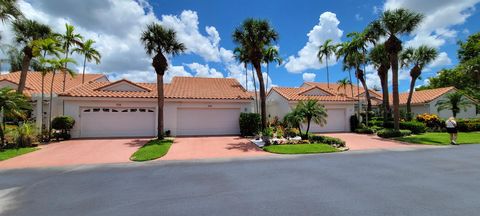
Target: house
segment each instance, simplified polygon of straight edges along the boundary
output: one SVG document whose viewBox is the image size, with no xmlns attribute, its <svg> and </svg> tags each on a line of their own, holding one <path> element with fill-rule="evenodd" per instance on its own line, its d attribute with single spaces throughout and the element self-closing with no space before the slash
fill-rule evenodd
<svg viewBox="0 0 480 216">
<path fill-rule="evenodd" d="M 53 116 L 65 115 L 72 116 L 76 122 L 71 132 L 73 138 L 104 137 L 130 137 L 155 136 L 157 125 L 157 91 L 155 83 L 136 83 L 126 80 L 111 82 L 104 75 L 98 74 L 89 74 L 86 82 L 82 85 L 80 76 L 68 78 L 66 92 L 61 92 L 64 77 L 57 75 L 54 82 L 54 108 L 52 112 Z M 164 85 L 165 102 L 164 107 L 164 120 L 165 130 L 169 130 L 174 135 L 234 135 L 239 134 L 239 126 L 238 119 L 241 112 L 252 112 L 252 96 L 233 78 L 209 78 L 175 77 L 171 83 Z M 41 92 L 38 88 L 41 78 L 38 72 L 29 72 L 27 79 L 27 86 L 25 94 L 30 97 L 36 107 L 34 111 L 35 119 L 39 122 L 40 107 L 36 105 Z M 9 86 L 15 88 L 20 73 L 16 72 L 0 76 L 0 87 Z M 48 113 L 48 103 L 46 103 L 44 113 Z M 51 80 L 51 75 L 47 75 L 46 80 Z M 51 82 L 46 83 L 48 87 Z"/>
<path fill-rule="evenodd" d="M 412 95 L 411 108 L 414 115 L 422 114 L 426 113 L 438 115 L 441 118 L 448 118 L 452 116 L 452 112 L 449 110 L 443 110 L 439 112 L 438 111 L 436 104 L 438 101 L 446 99 L 446 96 L 450 93 L 458 91 L 455 87 L 446 87 L 444 88 L 428 89 L 426 90 L 414 91 Z M 472 105 L 467 108 L 467 110 L 462 110 L 457 114 L 457 118 L 477 118 L 477 113 L 475 104 L 479 103 L 473 99 L 465 97 L 472 102 Z M 406 104 L 408 97 L 408 92 L 399 94 L 400 109 L 406 110 Z"/>
<path fill-rule="evenodd" d="M 295 107 L 299 101 L 303 101 L 311 99 L 319 101 L 319 103 L 324 105 L 328 114 L 326 125 L 322 126 L 315 124 L 311 124 L 310 132 L 340 132 L 349 131 L 350 126 L 349 117 L 354 114 L 355 110 L 356 99 L 350 97 L 345 94 L 341 94 L 332 88 L 328 89 L 314 83 L 305 82 L 301 87 L 295 88 L 273 87 L 269 92 L 267 96 L 267 112 L 270 117 L 277 117 L 281 119 Z"/>
</svg>

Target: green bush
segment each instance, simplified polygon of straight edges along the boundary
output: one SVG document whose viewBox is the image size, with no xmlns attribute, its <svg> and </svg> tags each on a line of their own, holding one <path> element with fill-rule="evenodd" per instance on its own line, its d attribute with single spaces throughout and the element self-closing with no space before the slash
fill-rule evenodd
<svg viewBox="0 0 480 216">
<path fill-rule="evenodd" d="M 309 136 L 309 141 L 312 143 L 320 143 L 327 144 L 339 147 L 345 147 L 345 141 L 341 140 L 342 139 L 332 137 L 316 135 L 311 135 L 313 136 Z"/>
<path fill-rule="evenodd" d="M 355 133 L 364 134 L 374 134 L 375 132 L 375 130 L 369 127 L 364 127 L 366 128 L 359 128 L 355 130 Z"/>
<path fill-rule="evenodd" d="M 414 121 L 411 121 L 407 122 L 400 122 L 400 129 L 410 130 L 413 134 L 418 134 L 425 133 L 427 130 L 427 128 L 425 124 L 421 122 Z"/>
<path fill-rule="evenodd" d="M 380 127 L 383 127 L 383 121 L 379 120 L 373 120 L 369 122 L 369 125 Z"/>
<path fill-rule="evenodd" d="M 480 131 L 480 119 L 465 119 L 463 120 L 458 120 L 457 123 L 457 129 L 462 132 L 469 132 L 476 131 Z"/>
<path fill-rule="evenodd" d="M 259 133 L 260 128 L 261 118 L 259 113 L 241 113 L 240 116 L 239 120 L 240 132 L 242 136 L 252 136 Z"/>
<path fill-rule="evenodd" d="M 349 120 L 350 122 L 350 131 L 353 132 L 357 129 L 359 125 L 359 121 L 356 115 L 352 115 Z"/>
<path fill-rule="evenodd" d="M 300 134 L 298 129 L 296 128 L 289 128 L 285 129 L 285 136 L 290 137 L 295 137 L 300 135 L 298 134 Z"/>
<path fill-rule="evenodd" d="M 396 131 L 392 129 L 384 129 L 379 131 L 378 130 L 377 134 L 379 137 L 386 138 L 398 137 L 407 136 L 411 135 L 413 133 L 409 130 L 402 130 Z"/>
<path fill-rule="evenodd" d="M 35 124 L 26 122 L 20 125 L 14 129 L 10 131 L 9 132 L 13 138 L 15 142 L 16 147 L 22 147 L 20 148 L 26 147 L 30 147 L 36 141 L 38 133 Z"/>
<path fill-rule="evenodd" d="M 72 129 L 75 123 L 75 121 L 72 117 L 68 116 L 57 116 L 59 117 L 55 117 L 52 121 L 52 128 L 61 132 L 59 133 L 54 133 L 54 137 L 58 140 L 58 139 L 62 139 L 67 140 L 71 138 L 70 133 L 69 135 L 69 130 Z"/>
</svg>

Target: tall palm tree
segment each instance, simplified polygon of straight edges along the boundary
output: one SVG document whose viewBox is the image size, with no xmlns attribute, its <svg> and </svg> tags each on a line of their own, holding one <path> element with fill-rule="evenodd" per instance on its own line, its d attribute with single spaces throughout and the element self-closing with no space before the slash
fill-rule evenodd
<svg viewBox="0 0 480 216">
<path fill-rule="evenodd" d="M 83 55 L 84 57 L 83 67 L 82 78 L 82 83 L 83 85 L 84 81 L 86 62 L 89 61 L 87 62 L 95 61 L 96 65 L 100 63 L 101 55 L 93 46 L 95 42 L 94 40 L 88 39 L 87 41 L 83 42 L 81 46 L 77 47 L 72 50 L 72 53 L 75 52 Z"/>
<path fill-rule="evenodd" d="M 336 54 L 335 54 L 337 58 L 338 61 L 340 57 L 343 57 L 343 65 L 342 70 L 344 71 L 348 71 L 349 75 L 349 80 L 351 84 L 353 83 L 351 72 L 351 68 L 354 67 L 350 65 L 346 65 L 349 63 L 347 60 L 349 53 L 352 48 L 351 47 L 351 42 L 347 41 L 337 45 Z M 350 84 L 351 93 L 351 97 L 354 97 L 353 85 L 351 85 Z"/>
<path fill-rule="evenodd" d="M 327 123 L 326 119 L 328 116 L 327 112 L 324 106 L 320 104 L 319 104 L 317 100 L 308 100 L 306 101 L 301 101 L 297 104 L 296 109 L 299 109 L 299 111 L 303 117 L 305 121 L 303 122 L 307 124 L 306 135 L 307 140 L 308 136 L 310 127 L 312 121 L 316 124 L 323 126 Z"/>
<path fill-rule="evenodd" d="M 319 46 L 319 50 L 317 54 L 318 59 L 320 63 L 323 63 L 323 59 L 325 59 L 327 74 L 327 87 L 330 88 L 329 83 L 329 70 L 328 61 L 330 56 L 335 54 L 335 53 L 337 46 L 333 44 L 333 43 L 332 39 L 327 39 L 323 44 Z"/>
<path fill-rule="evenodd" d="M 455 116 L 455 119 L 457 115 L 462 109 L 466 111 L 467 108 L 472 105 L 471 101 L 466 98 L 462 93 L 458 92 L 452 92 L 454 93 L 447 94 L 445 99 L 444 99 L 437 101 L 436 105 L 437 107 L 437 111 L 439 112 L 443 110 L 451 110 L 454 118 Z"/>
<path fill-rule="evenodd" d="M 232 35 L 234 41 L 238 46 L 245 50 L 247 57 L 252 64 L 256 71 L 257 77 L 259 81 L 260 90 L 261 108 L 262 123 L 261 125 L 263 131 L 267 125 L 266 104 L 265 85 L 261 68 L 261 64 L 264 58 L 265 49 L 266 49 L 272 45 L 272 43 L 278 40 L 278 34 L 270 25 L 267 20 L 246 19 L 240 27 L 236 28 Z"/>
<path fill-rule="evenodd" d="M 268 84 L 269 72 L 269 63 L 274 62 L 278 63 L 278 65 L 281 65 L 283 61 L 283 59 L 279 56 L 279 52 L 277 48 L 274 46 L 270 46 L 265 50 L 264 57 L 264 63 L 266 63 L 267 69 L 266 88 L 270 87 L 269 86 Z"/>
<path fill-rule="evenodd" d="M 251 67 L 252 65 L 251 69 L 252 73 L 252 79 L 254 88 L 255 100 L 255 111 L 257 114 L 259 109 L 258 104 L 258 94 L 256 82 L 257 81 L 254 71 L 254 67 L 252 63 Z"/>
<path fill-rule="evenodd" d="M 66 30 L 64 34 L 57 34 L 57 36 L 62 43 L 62 48 L 64 49 L 65 53 L 65 59 L 68 59 L 69 57 L 70 52 L 70 48 L 75 47 L 80 47 L 83 45 L 82 40 L 83 40 L 83 36 L 74 32 L 75 30 L 75 26 L 67 24 L 66 22 L 65 27 Z M 63 81 L 62 90 L 64 93 L 66 87 L 66 83 L 67 73 L 63 73 Z M 64 68 L 68 68 L 68 62 L 65 62 Z"/>
<path fill-rule="evenodd" d="M 425 66 L 435 60 L 438 55 L 438 53 L 435 48 L 424 45 L 417 48 L 408 48 L 403 51 L 400 55 L 401 67 L 407 67 L 412 66 L 410 72 L 411 80 L 410 84 L 409 93 L 407 100 L 406 106 L 407 110 L 407 116 L 411 121 L 411 102 L 416 81 L 420 76 Z"/>
<path fill-rule="evenodd" d="M 158 126 L 157 131 L 158 139 L 164 139 L 164 123 L 163 119 L 164 105 L 164 100 L 163 77 L 168 67 L 168 62 L 165 55 L 178 55 L 186 50 L 185 44 L 179 42 L 177 38 L 175 30 L 165 28 L 159 24 L 153 23 L 147 25 L 145 30 L 143 31 L 140 39 L 143 44 L 148 55 L 153 56 L 152 61 L 152 65 L 154 68 L 157 75 L 157 83 L 158 105 L 158 111 L 157 116 Z"/>
<path fill-rule="evenodd" d="M 243 63 L 245 70 L 245 88 L 248 93 L 248 60 L 245 51 L 239 47 L 238 47 L 234 49 L 234 55 L 238 62 Z"/>
<path fill-rule="evenodd" d="M 344 94 L 347 95 L 346 93 L 346 89 L 348 85 L 352 86 L 352 85 L 351 81 L 347 78 L 343 78 L 345 79 L 338 80 L 337 83 L 338 85 L 337 90 L 338 92 L 341 88 L 342 89 L 344 90 Z"/>
<path fill-rule="evenodd" d="M 59 58 L 60 54 L 64 50 L 60 46 L 59 42 L 53 37 L 37 40 L 33 42 L 33 51 L 38 57 L 38 53 L 42 53 L 43 57 L 40 57 L 40 59 L 45 59 L 47 55 L 52 55 Z M 40 102 L 41 110 L 41 118 L 40 123 L 41 127 L 40 130 L 43 137 L 44 125 L 43 121 L 44 117 L 44 109 L 43 102 L 44 104 L 45 84 L 45 76 L 51 72 L 45 65 L 45 60 L 40 60 L 40 66 L 37 70 L 41 73 L 41 98 Z"/>
<path fill-rule="evenodd" d="M 17 43 L 23 46 L 22 53 L 23 51 L 22 67 L 17 93 L 23 93 L 25 86 L 27 75 L 31 60 L 34 56 L 32 45 L 33 45 L 33 41 L 49 37 L 51 34 L 51 30 L 49 26 L 39 23 L 33 20 L 20 19 L 13 22 L 13 30 L 15 34 L 15 39 Z"/>
<path fill-rule="evenodd" d="M 384 35 L 388 37 L 384 44 L 386 49 L 389 54 L 389 58 L 392 71 L 392 84 L 393 102 L 394 124 L 394 129 L 399 131 L 399 121 L 400 117 L 399 108 L 398 74 L 398 55 L 402 48 L 402 41 L 398 38 L 405 34 L 411 33 L 421 22 L 424 16 L 421 14 L 405 9 L 397 9 L 393 10 L 388 10 L 384 11 L 380 18 L 372 23 L 371 25 L 379 35 Z"/>
<path fill-rule="evenodd" d="M 0 20 L 3 24 L 4 23 L 8 20 L 14 20 L 23 17 L 23 15 L 22 13 L 18 7 L 17 2 L 17 0 L 0 0 Z M 0 39 L 2 38 L 0 34 Z"/>
<path fill-rule="evenodd" d="M 389 93 L 388 78 L 388 72 L 390 69 L 390 63 L 389 59 L 388 54 L 383 44 L 376 44 L 371 50 L 369 54 L 369 60 L 372 64 L 377 70 L 377 73 L 380 79 L 381 86 L 382 90 L 382 102 L 384 122 L 387 122 L 390 115 Z"/>
<path fill-rule="evenodd" d="M 22 94 L 17 93 L 12 89 L 7 87 L 0 89 L 0 109 L 4 117 L 9 116 L 25 118 L 26 116 L 26 111 L 31 109 L 31 105 L 27 98 Z M 5 143 L 5 122 L 6 121 L 2 120 L 3 124 L 0 127 L 0 151 L 4 147 Z"/>
<path fill-rule="evenodd" d="M 51 125 L 52 119 L 53 97 L 53 90 L 55 78 L 57 71 L 61 71 L 61 73 L 66 74 L 70 74 L 68 75 L 73 76 L 75 75 L 74 71 L 64 66 L 68 64 L 66 63 L 71 63 L 76 64 L 76 63 L 73 59 L 69 58 L 50 58 L 52 59 L 41 58 L 40 60 L 42 65 L 44 66 L 44 70 L 46 71 L 50 71 L 51 74 L 52 72 L 52 77 L 50 85 L 49 106 L 49 111 L 48 115 L 49 123 L 48 136 L 48 140 L 52 139 L 51 138 L 52 124 Z"/>
</svg>

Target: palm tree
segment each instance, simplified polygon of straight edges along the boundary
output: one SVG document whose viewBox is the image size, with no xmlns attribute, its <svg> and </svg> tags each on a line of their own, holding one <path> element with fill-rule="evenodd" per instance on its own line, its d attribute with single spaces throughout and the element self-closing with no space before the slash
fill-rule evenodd
<svg viewBox="0 0 480 216">
<path fill-rule="evenodd" d="M 413 66 L 410 71 L 411 80 L 410 85 L 409 94 L 407 100 L 406 106 L 407 112 L 407 116 L 410 121 L 412 117 L 411 114 L 411 102 L 413 93 L 415 86 L 416 81 L 420 76 L 422 71 L 425 66 L 435 60 L 438 55 L 436 48 L 425 46 L 427 45 L 423 45 L 417 48 L 408 48 L 403 51 L 400 55 L 401 67 Z"/>
<path fill-rule="evenodd" d="M 369 60 L 372 64 L 377 70 L 377 73 L 380 79 L 381 86 L 382 90 L 382 102 L 384 122 L 387 122 L 390 115 L 389 93 L 388 78 L 388 72 L 390 68 L 390 63 L 387 51 L 386 50 L 384 44 L 376 44 L 371 50 L 369 54 Z"/>
<path fill-rule="evenodd" d="M 282 64 L 283 60 L 279 55 L 278 49 L 272 45 L 265 50 L 264 57 L 264 62 L 266 63 L 267 67 L 267 71 L 266 88 L 270 87 L 269 86 L 268 84 L 269 72 L 269 63 L 272 62 L 277 62 L 279 66 L 280 65 Z"/>
<path fill-rule="evenodd" d="M 455 116 L 455 119 L 457 115 L 463 108 L 464 112 L 470 105 L 472 105 L 471 101 L 466 98 L 462 93 L 458 92 L 452 92 L 454 93 L 447 94 L 445 99 L 444 99 L 437 101 L 436 105 L 437 107 L 437 111 L 439 112 L 443 110 L 451 110 L 454 118 Z"/>
<path fill-rule="evenodd" d="M 234 55 L 238 62 L 243 63 L 245 70 L 245 88 L 248 93 L 248 67 L 247 69 L 248 64 L 248 60 L 246 56 L 246 52 L 242 49 L 238 47 L 234 49 Z"/>
<path fill-rule="evenodd" d="M 0 0 L 0 20 L 3 24 L 4 23 L 8 20 L 14 20 L 19 18 L 24 16 L 23 15 L 21 11 L 20 11 L 17 4 L 17 0 Z M 1 40 L 1 36 L 0 34 L 0 38 Z"/>
<path fill-rule="evenodd" d="M 337 91 L 338 91 L 343 88 L 344 92 L 345 96 L 346 94 L 346 90 L 347 86 L 350 86 L 348 85 L 352 86 L 352 84 L 350 80 L 347 79 L 349 78 L 343 78 L 345 79 L 338 80 L 337 83 L 338 84 Z"/>
<path fill-rule="evenodd" d="M 36 56 L 41 55 L 37 53 L 43 53 L 43 57 L 40 58 L 40 67 L 35 71 L 39 71 L 41 74 L 41 98 L 40 102 L 41 110 L 41 118 L 40 123 L 41 127 L 40 130 L 43 138 L 44 126 L 43 122 L 44 116 L 44 108 L 43 104 L 44 102 L 45 76 L 51 72 L 49 68 L 45 67 L 45 60 L 41 60 L 46 58 L 47 55 L 52 55 L 59 58 L 60 54 L 64 50 L 60 46 L 59 42 L 53 37 L 42 39 L 33 42 L 33 52 Z"/>
<path fill-rule="evenodd" d="M 284 124 L 285 122 L 287 126 L 293 128 L 297 128 L 299 131 L 300 136 L 302 136 L 301 124 L 300 123 L 304 121 L 304 118 L 302 114 L 299 109 L 296 108 L 291 111 L 284 116 Z"/>
<path fill-rule="evenodd" d="M 247 59 L 252 63 L 256 71 L 259 84 L 260 88 L 261 110 L 262 122 L 261 126 L 263 131 L 267 125 L 266 102 L 265 85 L 261 68 L 261 64 L 264 59 L 264 54 L 266 49 L 271 46 L 273 42 L 278 40 L 278 34 L 270 25 L 266 20 L 247 19 L 243 22 L 241 26 L 235 29 L 232 36 L 235 43 L 246 52 Z"/>
<path fill-rule="evenodd" d="M 26 97 L 22 94 L 17 93 L 12 89 L 7 87 L 0 89 L 0 109 L 3 114 L 3 117 L 7 116 L 25 118 L 27 110 L 31 110 L 31 105 Z M 0 149 L 4 148 L 5 142 L 5 119 L 2 120 L 2 125 L 0 125 Z"/>
<path fill-rule="evenodd" d="M 327 39 L 320 47 L 319 45 L 319 50 L 317 54 L 317 56 L 319 60 L 320 63 L 323 63 L 323 59 L 325 59 L 327 74 L 327 87 L 330 88 L 329 83 L 329 70 L 328 61 L 330 56 L 335 54 L 335 53 L 337 46 L 333 44 L 333 43 L 332 39 Z"/>
<path fill-rule="evenodd" d="M 85 70 L 86 62 L 89 61 L 87 62 L 95 61 L 96 65 L 100 63 L 101 55 L 93 46 L 93 45 L 95 42 L 94 40 L 88 39 L 87 41 L 83 42 L 81 46 L 73 49 L 71 53 L 75 52 L 84 55 L 83 69 L 82 76 L 82 85 L 84 82 Z"/>
<path fill-rule="evenodd" d="M 64 34 L 58 34 L 56 35 L 62 43 L 62 48 L 64 49 L 65 53 L 65 59 L 69 59 L 70 48 L 75 47 L 80 47 L 84 44 L 82 43 L 83 37 L 79 34 L 77 34 L 73 31 L 75 31 L 75 27 L 66 23 L 65 26 L 66 30 Z M 66 81 L 67 73 L 63 73 L 63 83 L 62 92 L 64 92 L 66 87 Z M 68 68 L 68 62 L 69 61 L 65 62 L 64 68 Z"/>
<path fill-rule="evenodd" d="M 327 112 L 324 106 L 319 104 L 317 100 L 309 100 L 305 101 L 300 101 L 297 105 L 296 109 L 299 109 L 299 111 L 303 117 L 304 121 L 307 125 L 306 133 L 306 137 L 308 140 L 308 136 L 311 122 L 313 121 L 315 124 L 319 124 L 320 126 L 324 126 L 326 123 L 326 119 L 328 116 Z"/>
<path fill-rule="evenodd" d="M 52 124 L 51 125 L 52 119 L 53 97 L 53 89 L 55 78 L 57 71 L 61 71 L 64 74 L 70 74 L 68 75 L 73 76 L 75 75 L 74 71 L 64 66 L 68 64 L 66 63 L 71 63 L 76 64 L 76 63 L 73 59 L 69 58 L 54 58 L 50 59 L 42 58 L 40 60 L 44 68 L 43 70 L 46 71 L 50 71 L 51 74 L 52 72 L 52 79 L 50 84 L 49 107 L 49 115 L 48 117 L 49 121 L 48 140 L 52 139 L 51 138 Z"/>
<path fill-rule="evenodd" d="M 350 57 L 354 60 L 357 81 L 357 85 L 359 80 L 364 88 L 367 104 L 367 111 L 371 111 L 371 102 L 370 93 L 366 84 L 365 77 L 365 65 L 367 64 L 367 60 L 366 55 L 368 44 L 370 41 L 374 41 L 374 38 L 367 37 L 369 31 L 369 27 L 363 32 L 354 32 L 347 34 L 347 37 L 352 38 L 351 43 L 351 49 L 346 51 L 351 53 Z M 361 69 L 360 65 L 363 65 L 363 70 Z"/>
<path fill-rule="evenodd" d="M 399 108 L 398 74 L 398 55 L 402 48 L 402 42 L 399 38 L 401 35 L 410 33 L 419 25 L 423 18 L 423 15 L 406 9 L 396 9 L 394 10 L 386 10 L 378 20 L 374 21 L 371 25 L 374 30 L 380 35 L 386 35 L 387 39 L 384 44 L 386 49 L 389 54 L 389 58 L 392 71 L 392 84 L 393 100 L 394 122 L 394 129 L 399 131 L 399 121 L 400 117 Z"/>
<path fill-rule="evenodd" d="M 344 71 L 348 71 L 349 75 L 349 81 L 351 84 L 353 83 L 352 79 L 351 70 L 352 66 L 347 65 L 348 63 L 347 59 L 349 54 L 349 50 L 351 49 L 351 42 L 347 41 L 337 45 L 336 53 L 335 55 L 337 56 L 337 60 L 341 57 L 343 56 L 343 64 L 344 62 L 342 69 Z M 354 97 L 353 85 L 351 85 L 350 84 L 351 93 L 351 97 Z"/>
<path fill-rule="evenodd" d="M 184 44 L 179 42 L 177 38 L 175 30 L 165 28 L 159 24 L 155 23 L 152 23 L 147 25 L 145 30 L 143 31 L 140 39 L 143 44 L 148 55 L 153 56 L 152 61 L 152 65 L 154 68 L 157 75 L 157 83 L 158 105 L 158 111 L 157 116 L 158 126 L 157 131 L 158 139 L 164 139 L 164 125 L 163 118 L 164 100 L 163 77 L 168 67 L 168 62 L 165 55 L 177 55 L 185 51 L 186 49 Z"/>
<path fill-rule="evenodd" d="M 255 100 L 255 112 L 258 113 L 258 93 L 257 89 L 256 80 L 257 80 L 254 72 L 254 67 L 252 63 L 251 67 L 252 65 L 251 71 L 252 69 L 252 79 L 254 88 Z"/>
<path fill-rule="evenodd" d="M 21 19 L 13 22 L 13 30 L 15 34 L 15 39 L 18 44 L 23 45 L 22 53 L 23 51 L 22 67 L 21 74 L 17 91 L 19 93 L 23 93 L 25 86 L 27 75 L 31 60 L 34 56 L 32 45 L 35 40 L 46 38 L 51 35 L 51 30 L 49 26 L 42 24 L 36 22 L 38 21 Z"/>
</svg>

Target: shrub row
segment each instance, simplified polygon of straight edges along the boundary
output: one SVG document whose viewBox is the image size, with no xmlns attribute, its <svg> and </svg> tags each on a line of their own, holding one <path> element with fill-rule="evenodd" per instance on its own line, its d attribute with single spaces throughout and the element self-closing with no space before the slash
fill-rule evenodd
<svg viewBox="0 0 480 216">
<path fill-rule="evenodd" d="M 374 134 L 375 132 L 376 131 L 372 128 L 366 127 L 364 128 L 359 128 L 355 130 L 355 133 L 364 134 Z"/>
<path fill-rule="evenodd" d="M 400 122 L 399 125 L 400 129 L 405 130 L 409 130 L 414 134 L 419 134 L 424 133 L 426 132 L 428 128 L 427 127 L 424 123 L 416 121 L 410 121 L 406 122 Z M 391 129 L 394 128 L 394 123 L 393 121 L 389 121 L 384 124 L 384 127 L 387 128 Z"/>
<path fill-rule="evenodd" d="M 457 123 L 457 129 L 462 132 L 469 132 L 476 131 L 480 131 L 480 119 L 473 119 L 471 120 L 458 120 Z"/>
<path fill-rule="evenodd" d="M 320 143 L 327 144 L 339 147 L 345 147 L 345 141 L 341 140 L 342 139 L 332 137 L 316 135 L 314 135 L 309 137 L 309 141 L 312 143 Z"/>
<path fill-rule="evenodd" d="M 379 137 L 386 138 L 398 137 L 407 136 L 411 135 L 413 133 L 409 130 L 402 130 L 396 131 L 392 129 L 390 129 L 386 128 L 388 129 L 383 129 L 377 132 L 377 134 Z"/>
<path fill-rule="evenodd" d="M 252 136 L 256 134 L 257 134 L 260 129 L 261 116 L 257 113 L 241 113 L 239 119 L 240 132 L 242 136 Z"/>
</svg>

